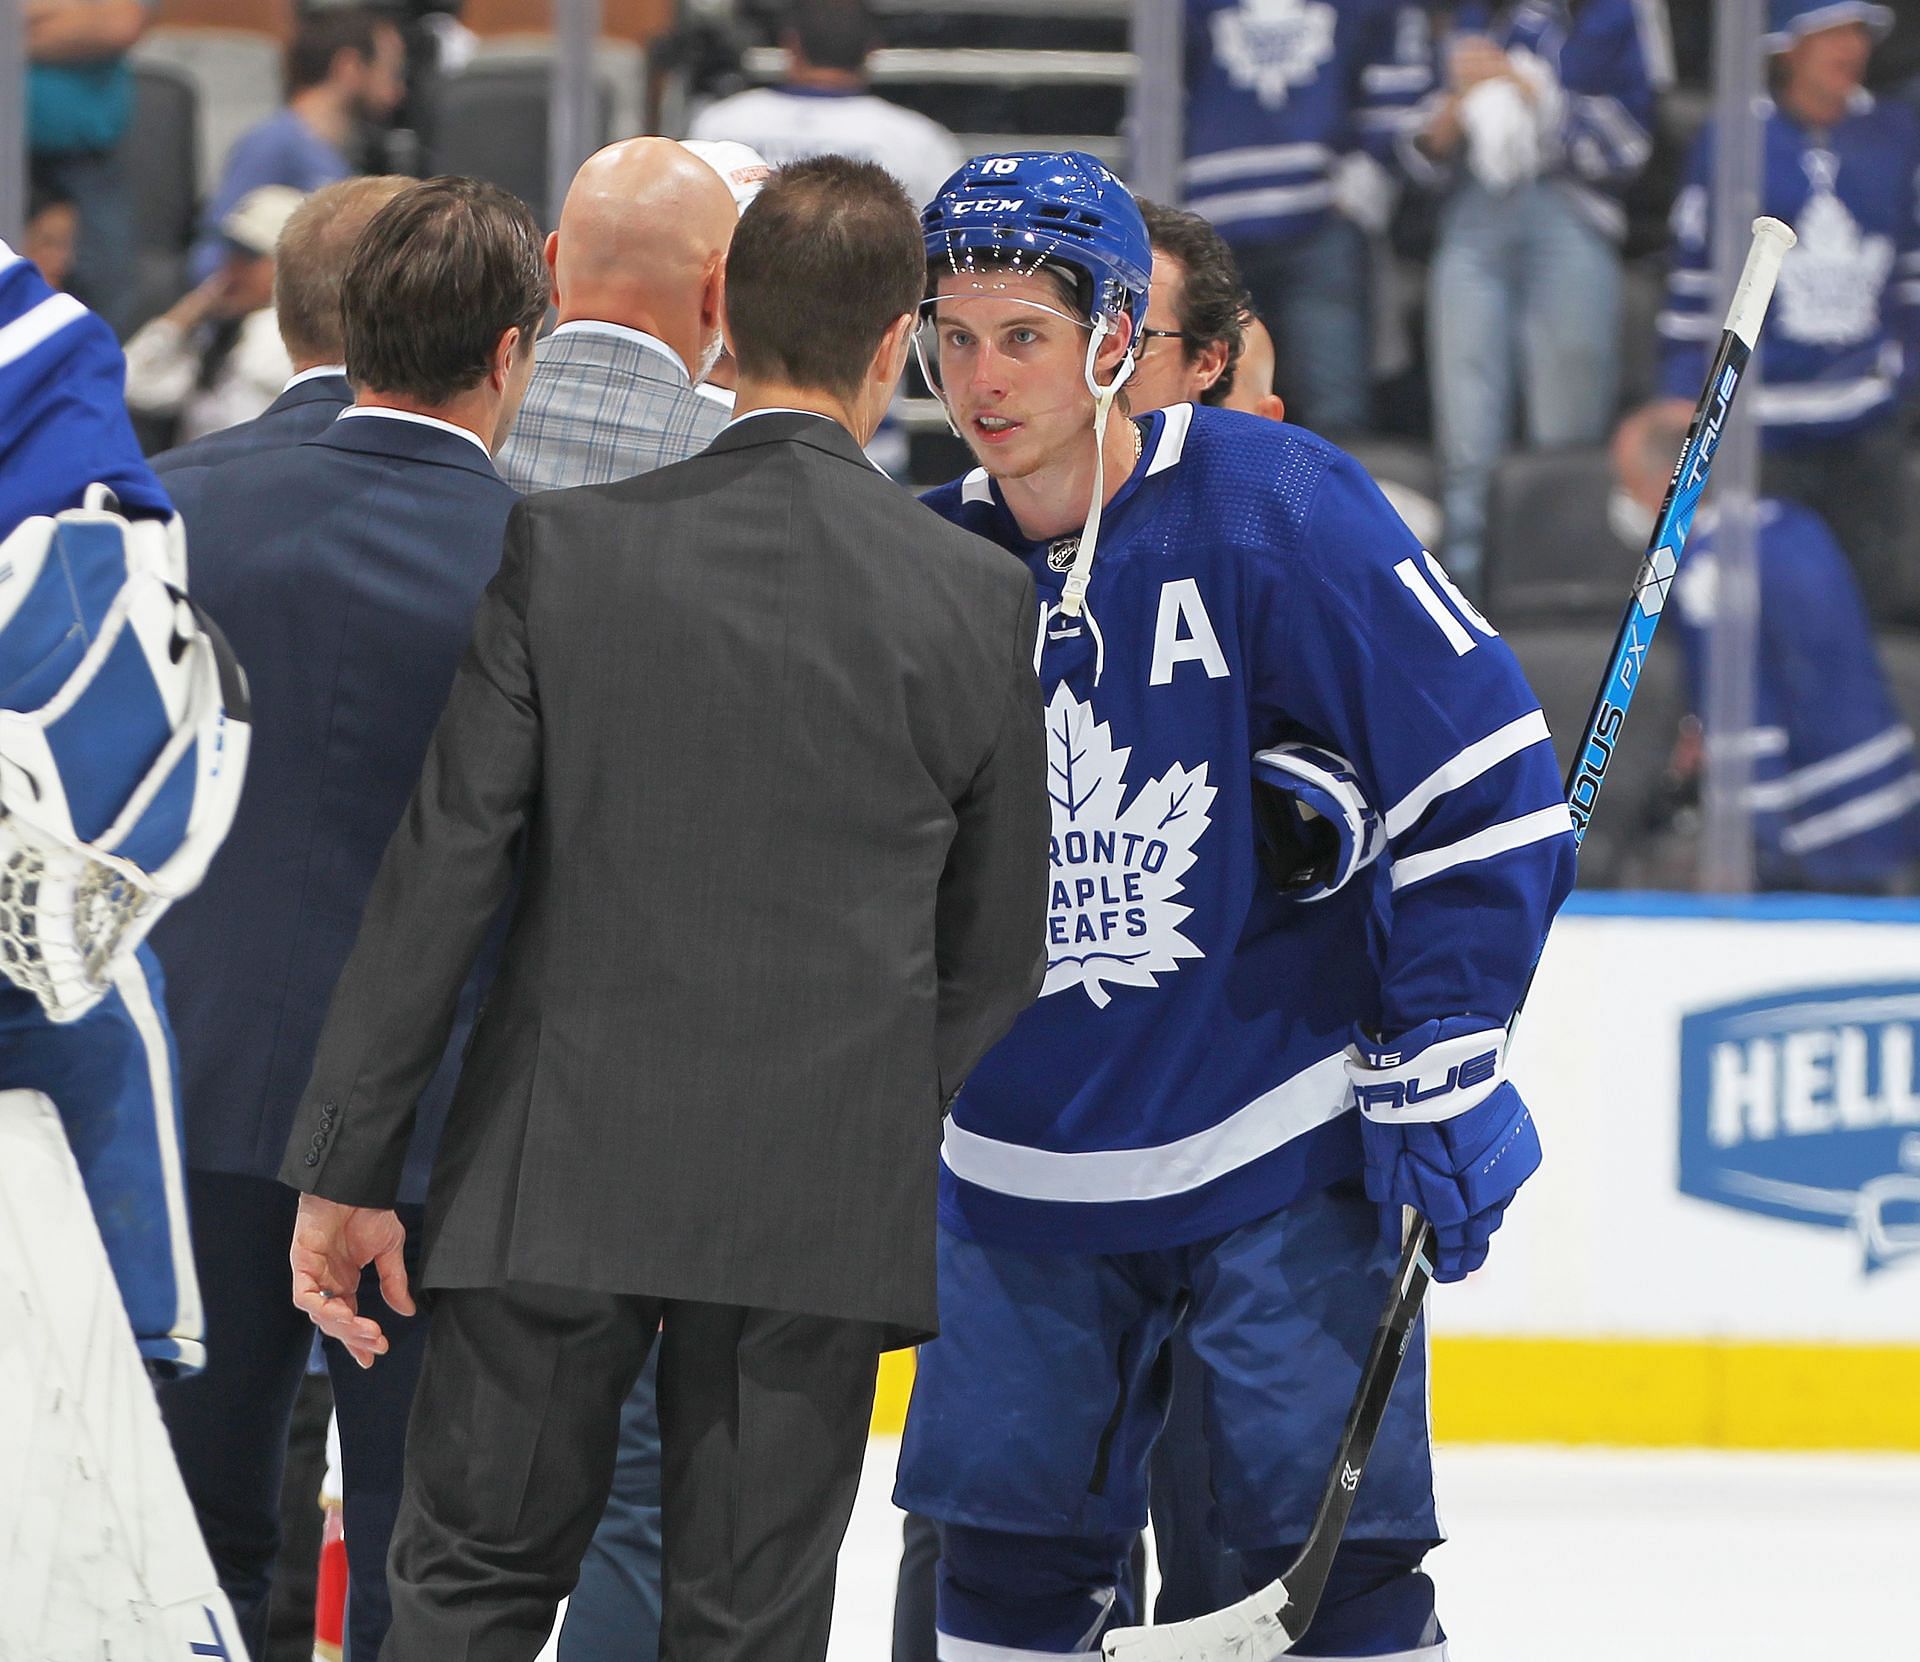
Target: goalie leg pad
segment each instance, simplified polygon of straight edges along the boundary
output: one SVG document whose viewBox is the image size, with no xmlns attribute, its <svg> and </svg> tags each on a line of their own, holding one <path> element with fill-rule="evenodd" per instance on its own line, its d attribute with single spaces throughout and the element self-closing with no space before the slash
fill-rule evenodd
<svg viewBox="0 0 1920 1662">
<path fill-rule="evenodd" d="M 42 1093 L 0 1091 L 0 1300 L 8 1311 L 7 1344 L 0 1348 L 0 1489 L 13 1503 L 0 1519 L 0 1652 L 46 1662 L 190 1662 L 197 1657 L 244 1662 L 246 1654 L 205 1552 L 93 1221 L 61 1120 Z"/>
<path fill-rule="evenodd" d="M 50 1022 L 35 997 L 0 982 L 0 1050 L 7 1056 L 0 1087 L 41 1091 L 57 1105 L 140 1351 L 155 1373 L 169 1376 L 193 1372 L 205 1364 L 204 1322 L 189 1230 L 177 1088 L 177 1063 L 164 1011 L 164 988 L 158 960 L 144 945 L 114 969 L 107 996 L 80 1018 L 66 1023 Z"/>
</svg>

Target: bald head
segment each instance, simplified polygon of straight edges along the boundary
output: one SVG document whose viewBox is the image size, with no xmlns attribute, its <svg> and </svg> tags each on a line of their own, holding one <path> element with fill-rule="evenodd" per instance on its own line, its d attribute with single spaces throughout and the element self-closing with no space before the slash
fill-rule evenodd
<svg viewBox="0 0 1920 1662">
<path fill-rule="evenodd" d="M 1677 458 L 1685 443 L 1692 411 L 1682 400 L 1660 400 L 1640 407 L 1624 418 L 1616 430 L 1610 451 L 1616 480 L 1622 490 L 1647 509 L 1657 510 L 1664 498 Z"/>
<path fill-rule="evenodd" d="M 576 173 L 562 209 L 559 227 L 547 244 L 561 323 L 598 320 L 646 331 L 670 345 L 696 373 L 717 337 L 725 256 L 738 215 L 730 192 L 713 168 L 670 139 L 647 137 L 614 143 L 591 156 Z"/>
<path fill-rule="evenodd" d="M 1276 364 L 1275 349 L 1269 332 L 1260 319 L 1249 312 L 1242 316 L 1242 353 L 1232 387 L 1222 402 L 1224 407 L 1241 410 L 1276 420 L 1284 420 L 1284 403 L 1274 390 Z"/>
</svg>

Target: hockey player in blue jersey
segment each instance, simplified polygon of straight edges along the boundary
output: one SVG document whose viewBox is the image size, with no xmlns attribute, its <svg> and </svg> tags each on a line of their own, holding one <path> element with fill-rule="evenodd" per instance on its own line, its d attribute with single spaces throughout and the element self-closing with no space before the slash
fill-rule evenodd
<svg viewBox="0 0 1920 1662">
<path fill-rule="evenodd" d="M 37 1090 L 52 1101 L 66 1129 L 140 1352 L 154 1374 L 191 1372 L 204 1362 L 202 1320 L 185 1212 L 176 1067 L 158 962 L 143 938 L 168 901 L 195 885 L 230 821 L 246 756 L 243 686 L 222 642 L 185 601 L 185 547 L 165 491 L 143 461 L 122 401 L 123 359 L 109 327 L 0 242 L 0 867 L 0 1090 Z"/>
<path fill-rule="evenodd" d="M 1116 178 L 1084 154 L 976 157 L 925 210 L 931 286 L 922 340 L 929 371 L 981 468 L 926 500 L 1024 560 L 1041 588 L 1038 663 L 1047 709 L 1054 818 L 1048 972 L 1041 998 L 975 1072 L 953 1106 L 942 1154 L 941 1337 L 922 1349 L 895 1499 L 942 1523 L 938 1653 L 948 1662 L 995 1662 L 1095 1650 L 1105 1629 L 1136 1620 L 1123 1561 L 1146 1517 L 1145 1468 L 1163 1412 L 1161 1352 L 1181 1323 L 1206 1375 L 1204 1408 L 1221 1534 L 1263 1585 L 1303 1539 L 1397 1252 L 1399 1206 L 1415 1204 L 1439 1226 L 1441 1279 L 1470 1273 L 1540 1151 L 1526 1107 L 1504 1073 L 1504 1028 L 1573 870 L 1573 841 L 1544 720 L 1506 647 L 1414 540 L 1355 462 L 1299 428 L 1182 404 L 1133 422 L 1118 409 L 1144 307 L 1151 256 L 1138 210 Z M 1440 1659 L 1446 1652 L 1422 1558 L 1440 1536 L 1431 1490 L 1422 1339 L 1403 1371 L 1322 1610 L 1300 1654 Z M 1281 785 L 1273 877 L 1257 852 L 1255 766 Z"/>
<path fill-rule="evenodd" d="M 1904 420 L 1920 370 L 1920 117 L 1900 99 L 1877 101 L 1863 88 L 1873 44 L 1892 27 L 1891 9 L 1859 0 L 1769 0 L 1772 97 L 1763 114 L 1759 211 L 1791 224 L 1798 239 L 1784 261 L 1757 351 L 1764 378 L 1750 404 L 1762 432 L 1764 490 L 1810 506 L 1826 521 L 1853 563 L 1871 605 L 1883 610 L 1908 595 Z M 1668 303 L 1659 320 L 1664 392 L 1689 410 L 1719 333 L 1711 236 L 1715 129 L 1700 133 L 1673 209 Z"/>
</svg>

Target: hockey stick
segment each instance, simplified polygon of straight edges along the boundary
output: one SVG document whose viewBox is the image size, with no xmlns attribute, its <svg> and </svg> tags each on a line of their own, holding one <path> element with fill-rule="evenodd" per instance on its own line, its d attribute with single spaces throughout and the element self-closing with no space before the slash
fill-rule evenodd
<svg viewBox="0 0 1920 1662">
<path fill-rule="evenodd" d="M 1279 1579 L 1227 1609 L 1165 1626 L 1116 1629 L 1105 1636 L 1102 1647 L 1109 1662 L 1267 1662 L 1292 1649 L 1314 1618 L 1432 1274 L 1432 1225 L 1409 1210 L 1410 1223 L 1386 1308 L 1381 1315 L 1306 1544 Z M 1565 785 L 1577 845 L 1583 839 L 1708 477 L 1708 473 L 1767 310 L 1783 257 L 1796 238 L 1783 222 L 1764 217 L 1754 222 L 1754 234 L 1707 380 L 1694 414 Z"/>
</svg>

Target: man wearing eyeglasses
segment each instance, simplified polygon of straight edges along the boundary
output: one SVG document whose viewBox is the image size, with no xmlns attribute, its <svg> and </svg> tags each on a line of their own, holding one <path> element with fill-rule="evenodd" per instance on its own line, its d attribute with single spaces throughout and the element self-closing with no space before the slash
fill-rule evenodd
<svg viewBox="0 0 1920 1662">
<path fill-rule="evenodd" d="M 1231 248 L 1206 219 L 1187 211 L 1144 201 L 1140 202 L 1153 253 L 1151 285 L 1136 367 L 1126 388 L 1129 408 L 1141 412 L 1183 403 L 1223 405 L 1233 390 L 1243 348 L 1244 318 L 1251 304 Z"/>
</svg>

